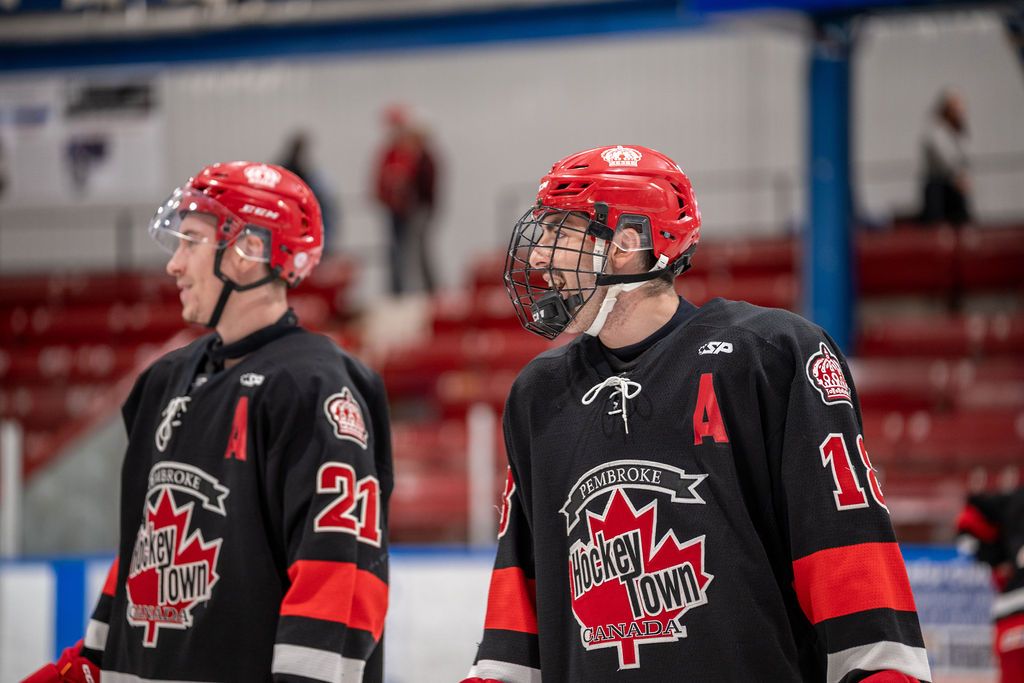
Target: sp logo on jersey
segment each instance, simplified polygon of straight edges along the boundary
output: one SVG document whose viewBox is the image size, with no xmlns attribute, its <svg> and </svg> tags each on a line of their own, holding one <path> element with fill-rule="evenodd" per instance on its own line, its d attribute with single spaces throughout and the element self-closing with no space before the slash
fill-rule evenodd
<svg viewBox="0 0 1024 683">
<path fill-rule="evenodd" d="M 733 345 L 728 342 L 723 342 L 711 341 L 698 348 L 698 354 L 702 355 L 728 353 L 732 353 L 733 349 Z"/>
<path fill-rule="evenodd" d="M 164 460 L 151 468 L 143 520 L 138 531 L 126 583 L 128 603 L 126 616 L 129 624 L 143 628 L 143 646 L 156 648 L 161 628 L 184 630 L 193 625 L 192 611 L 196 606 L 209 600 L 219 578 L 216 569 L 222 539 L 206 541 L 201 530 L 192 528 L 193 515 L 197 501 L 206 509 L 225 516 L 224 501 L 229 491 L 214 478 L 194 466 Z M 180 500 L 194 499 L 179 505 L 175 500 L 176 494 Z"/>
<path fill-rule="evenodd" d="M 334 435 L 339 439 L 353 441 L 365 449 L 367 448 L 367 438 L 368 434 L 360 405 L 353 397 L 348 387 L 343 387 L 341 391 L 328 397 L 324 403 L 324 411 L 328 420 L 334 428 Z"/>
<path fill-rule="evenodd" d="M 640 646 L 677 641 L 688 634 L 680 619 L 690 610 L 707 603 L 707 588 L 714 576 L 705 570 L 705 539 L 704 535 L 680 542 L 672 529 L 658 536 L 658 507 L 686 503 L 705 503 L 695 489 L 708 475 L 689 475 L 677 468 L 648 461 L 625 460 L 608 463 L 586 473 L 575 485 L 562 511 L 569 519 L 569 533 L 583 517 L 587 518 L 580 537 L 569 548 L 568 564 L 572 610 L 580 628 L 581 643 L 586 650 L 617 648 L 619 669 L 640 668 Z M 629 489 L 656 492 L 654 500 L 638 508 L 630 498 Z"/>
<path fill-rule="evenodd" d="M 806 373 L 809 381 L 819 394 L 823 402 L 827 405 L 844 403 L 852 406 L 851 393 L 840 362 L 824 342 L 820 342 L 819 351 L 810 357 L 806 366 Z"/>
</svg>

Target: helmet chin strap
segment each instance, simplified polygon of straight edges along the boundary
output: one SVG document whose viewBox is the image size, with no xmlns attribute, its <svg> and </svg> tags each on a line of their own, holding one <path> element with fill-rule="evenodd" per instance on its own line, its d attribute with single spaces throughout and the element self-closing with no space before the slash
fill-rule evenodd
<svg viewBox="0 0 1024 683">
<path fill-rule="evenodd" d="M 644 273 L 613 275 L 599 275 L 597 285 L 610 285 L 595 319 L 584 333 L 590 336 L 598 336 L 605 324 L 617 301 L 619 294 L 636 290 L 657 277 L 667 266 L 668 258 L 662 255 L 651 269 Z M 599 271 L 603 270 L 605 262 L 606 240 L 595 240 L 594 259 Z"/>
<path fill-rule="evenodd" d="M 274 281 L 278 276 L 280 268 L 271 269 L 269 274 L 257 281 L 247 285 L 240 285 L 222 272 L 221 265 L 225 249 L 219 249 L 215 257 L 214 274 L 222 283 L 222 288 L 213 312 L 209 320 L 203 325 L 212 329 L 216 327 L 219 322 L 231 293 L 237 291 L 246 291 Z"/>
<path fill-rule="evenodd" d="M 234 282 L 225 278 L 222 282 L 222 288 L 213 312 L 209 320 L 205 324 L 205 326 L 212 329 L 216 327 L 220 319 L 230 295 L 236 288 Z"/>
</svg>

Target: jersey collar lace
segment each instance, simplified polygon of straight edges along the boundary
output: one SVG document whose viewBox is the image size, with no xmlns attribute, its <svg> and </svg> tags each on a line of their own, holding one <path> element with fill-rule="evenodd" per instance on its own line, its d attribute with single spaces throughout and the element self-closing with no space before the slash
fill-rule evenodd
<svg viewBox="0 0 1024 683">
<path fill-rule="evenodd" d="M 628 417 L 628 400 L 635 398 L 643 388 L 640 384 L 624 376 L 616 375 L 607 378 L 589 389 L 581 399 L 582 405 L 589 405 L 595 401 L 606 386 L 618 392 L 620 396 L 621 406 L 609 411 L 609 415 L 620 414 L 623 421 L 625 432 L 629 434 Z"/>
</svg>

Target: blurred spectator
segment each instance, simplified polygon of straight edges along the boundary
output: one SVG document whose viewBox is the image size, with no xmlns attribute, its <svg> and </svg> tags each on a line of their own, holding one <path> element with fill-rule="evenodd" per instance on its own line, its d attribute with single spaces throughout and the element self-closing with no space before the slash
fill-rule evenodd
<svg viewBox="0 0 1024 683">
<path fill-rule="evenodd" d="M 332 245 L 340 238 L 340 222 L 337 218 L 338 214 L 338 202 L 329 188 L 330 184 L 319 169 L 314 164 L 311 158 L 308 132 L 299 130 L 295 132 L 289 139 L 283 156 L 279 164 L 300 177 L 312 190 L 320 204 L 324 229 L 324 253 L 330 253 Z"/>
<path fill-rule="evenodd" d="M 2 197 L 7 186 L 7 169 L 6 158 L 3 146 L 3 141 L 0 137 L 0 197 Z"/>
<path fill-rule="evenodd" d="M 412 289 L 407 273 L 417 269 L 420 273 L 424 290 L 431 294 L 435 289 L 435 281 L 427 248 L 429 231 L 435 205 L 437 174 L 437 162 L 429 146 L 427 131 L 412 116 L 407 107 L 393 104 L 385 110 L 384 117 L 388 130 L 388 138 L 378 158 L 375 181 L 376 197 L 387 213 L 390 226 L 389 266 L 391 270 L 390 291 L 397 296 Z"/>
<path fill-rule="evenodd" d="M 924 175 L 923 180 L 921 222 L 925 224 L 947 223 L 957 228 L 972 221 L 970 180 L 968 173 L 967 137 L 968 133 L 964 102 L 960 95 L 951 89 L 941 93 L 935 105 L 922 141 Z"/>
<path fill-rule="evenodd" d="M 1024 487 L 1019 486 L 1014 490 L 1004 493 L 972 494 L 957 522 L 958 540 L 961 550 L 992 567 L 994 581 L 999 592 L 992 609 L 995 622 L 994 637 L 994 650 L 999 663 L 1002 683 L 1018 683 L 1024 680 Z"/>
</svg>

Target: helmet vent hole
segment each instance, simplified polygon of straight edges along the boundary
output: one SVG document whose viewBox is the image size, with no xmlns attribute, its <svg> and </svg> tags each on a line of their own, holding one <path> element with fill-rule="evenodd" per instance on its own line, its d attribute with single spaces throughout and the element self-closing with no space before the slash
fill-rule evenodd
<svg viewBox="0 0 1024 683">
<path fill-rule="evenodd" d="M 591 183 L 588 182 L 584 183 L 570 181 L 560 183 L 551 190 L 550 194 L 555 196 L 568 197 L 574 196 L 579 194 L 588 187 Z"/>
<path fill-rule="evenodd" d="M 589 164 L 579 164 L 573 166 L 568 169 L 571 170 L 575 170 L 584 169 L 589 167 Z"/>
</svg>

